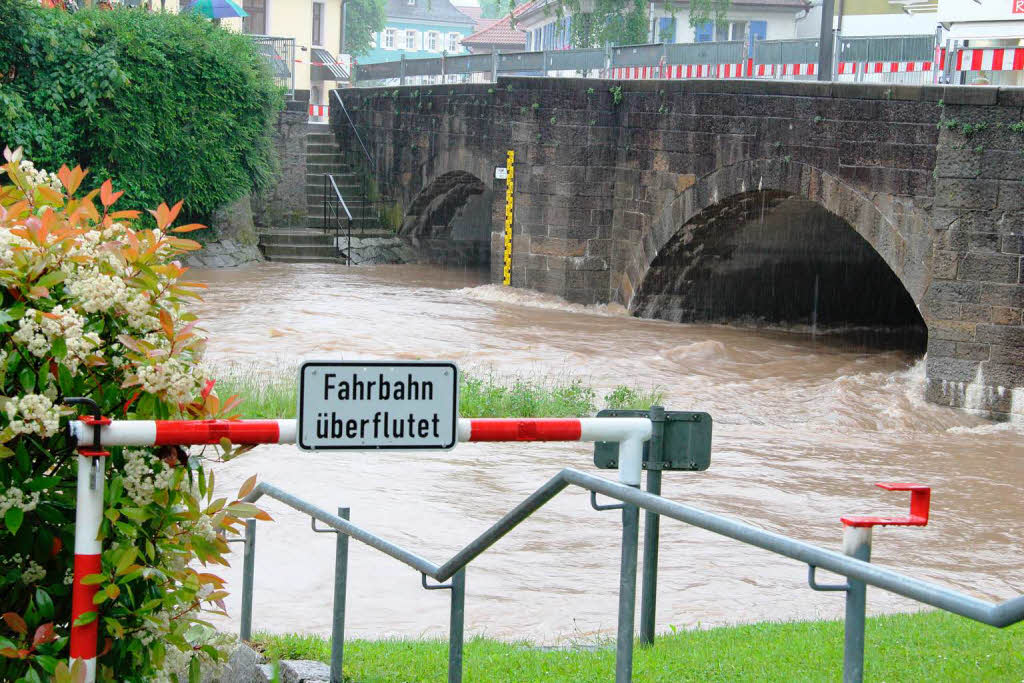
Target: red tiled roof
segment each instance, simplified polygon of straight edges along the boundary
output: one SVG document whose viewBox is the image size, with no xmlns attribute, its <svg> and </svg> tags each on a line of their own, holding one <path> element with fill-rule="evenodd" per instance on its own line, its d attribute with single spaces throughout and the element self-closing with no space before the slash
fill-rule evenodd
<svg viewBox="0 0 1024 683">
<path fill-rule="evenodd" d="M 535 2 L 529 2 L 515 8 L 511 13 L 483 28 L 478 27 L 476 32 L 462 39 L 461 43 L 465 45 L 489 45 L 515 47 L 525 47 L 525 32 L 512 26 L 512 18 L 519 15 L 531 7 Z"/>
</svg>

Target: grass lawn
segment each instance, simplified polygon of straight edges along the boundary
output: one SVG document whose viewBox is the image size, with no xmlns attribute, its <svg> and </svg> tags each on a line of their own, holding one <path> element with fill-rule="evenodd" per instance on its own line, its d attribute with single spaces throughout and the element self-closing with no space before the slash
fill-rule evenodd
<svg viewBox="0 0 1024 683">
<path fill-rule="evenodd" d="M 652 648 L 636 648 L 634 660 L 634 681 L 841 681 L 843 628 L 841 621 L 819 622 L 764 623 L 676 633 L 659 637 Z M 1000 630 L 945 613 L 930 612 L 869 618 L 866 632 L 865 681 L 1024 681 L 1024 625 Z M 606 682 L 614 679 L 614 648 L 563 650 L 536 649 L 527 643 L 510 643 L 478 638 L 467 641 L 464 653 L 465 681 L 495 681 L 523 683 L 537 681 Z M 344 667 L 347 681 L 370 682 L 445 681 L 447 668 L 447 642 L 421 640 L 346 641 Z M 253 639 L 270 659 L 316 659 L 329 662 L 330 639 L 313 636 L 263 634 Z"/>
<path fill-rule="evenodd" d="M 460 417 L 582 417 L 592 415 L 598 410 L 597 392 L 581 379 L 563 375 L 500 375 L 493 373 L 481 376 L 460 371 L 459 411 Z M 244 418 L 294 418 L 297 410 L 297 371 L 268 374 L 254 367 L 212 368 L 210 374 L 217 378 L 216 389 L 222 400 L 234 394 L 244 399 L 238 411 Z M 602 407 L 621 409 L 645 409 L 662 401 L 665 393 L 658 389 L 617 385 L 603 397 Z"/>
</svg>

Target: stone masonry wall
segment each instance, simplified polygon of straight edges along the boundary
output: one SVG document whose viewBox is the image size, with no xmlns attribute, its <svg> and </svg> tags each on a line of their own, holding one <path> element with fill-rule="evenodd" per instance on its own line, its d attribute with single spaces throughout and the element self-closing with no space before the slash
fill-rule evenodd
<svg viewBox="0 0 1024 683">
<path fill-rule="evenodd" d="M 504 182 L 494 180 L 494 166 L 503 166 L 507 149 L 515 150 L 517 160 L 512 283 L 586 303 L 612 301 L 630 305 L 654 257 L 692 217 L 732 195 L 764 188 L 813 200 L 848 223 L 880 254 L 917 304 L 929 329 L 927 396 L 931 401 L 1003 415 L 1024 412 L 1024 289 L 1021 256 L 1024 245 L 1024 89 L 743 81 L 609 81 L 554 79 L 501 79 L 494 85 L 443 85 L 340 91 L 362 137 L 375 160 L 378 175 L 405 207 L 425 204 L 416 199 L 437 178 L 456 171 L 471 174 L 496 193 L 492 211 L 492 276 L 500 280 Z M 342 148 L 355 149 L 355 137 L 332 108 L 332 124 Z"/>
<path fill-rule="evenodd" d="M 280 114 L 274 130 L 274 143 L 279 165 L 279 177 L 273 188 L 252 199 L 253 218 L 256 226 L 275 227 L 304 226 L 306 213 L 306 136 L 308 129 L 308 100 L 288 101 L 285 111 Z"/>
</svg>

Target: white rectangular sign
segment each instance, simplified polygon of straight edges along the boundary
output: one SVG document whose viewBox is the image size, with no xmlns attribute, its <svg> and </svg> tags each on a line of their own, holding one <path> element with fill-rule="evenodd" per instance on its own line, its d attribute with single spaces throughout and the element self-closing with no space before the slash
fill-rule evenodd
<svg viewBox="0 0 1024 683">
<path fill-rule="evenodd" d="M 455 364 L 450 362 L 378 362 L 306 361 L 299 368 L 297 443 L 302 450 L 358 449 L 451 449 L 457 442 L 458 373 Z"/>
<path fill-rule="evenodd" d="M 495 167 L 495 179 L 500 180 L 507 180 L 508 176 L 508 171 L 507 167 Z"/>
</svg>

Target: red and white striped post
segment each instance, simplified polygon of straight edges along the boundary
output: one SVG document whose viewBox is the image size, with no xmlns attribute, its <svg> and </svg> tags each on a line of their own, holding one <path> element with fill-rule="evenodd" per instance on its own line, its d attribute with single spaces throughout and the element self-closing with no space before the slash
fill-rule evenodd
<svg viewBox="0 0 1024 683">
<path fill-rule="evenodd" d="M 76 514 L 75 553 L 72 622 L 83 614 L 96 609 L 92 601 L 98 588 L 82 584 L 82 577 L 101 571 L 101 543 L 97 539 L 103 515 L 103 482 L 105 447 L 116 446 L 217 445 L 226 437 L 233 445 L 291 444 L 296 442 L 296 420 L 114 420 L 93 417 L 72 422 L 69 426 L 72 435 L 81 443 L 92 443 L 92 449 L 79 449 L 78 497 Z M 641 482 L 643 445 L 651 436 L 652 428 L 649 418 L 606 418 L 495 418 L 458 420 L 458 442 L 523 442 L 606 441 L 619 443 L 619 482 L 638 488 Z M 89 624 L 71 628 L 71 660 L 82 659 L 87 667 L 86 683 L 95 682 L 98 623 L 95 619 Z M 619 621 L 632 633 L 633 619 Z M 635 600 L 635 556 L 633 562 L 633 596 Z"/>
<path fill-rule="evenodd" d="M 89 624 L 75 625 L 76 621 L 83 615 L 96 610 L 93 600 L 99 587 L 83 583 L 84 576 L 102 572 L 101 554 L 103 546 L 98 538 L 103 514 L 105 458 L 110 454 L 100 447 L 95 428 L 110 424 L 110 419 L 92 416 L 74 424 L 85 429 L 86 433 L 78 437 L 79 441 L 92 440 L 92 448 L 78 448 L 77 463 L 78 467 L 77 480 L 76 514 L 71 619 L 69 655 L 72 665 L 79 660 L 85 665 L 85 683 L 95 682 L 98 635 L 98 619 L 93 619 Z"/>
</svg>

